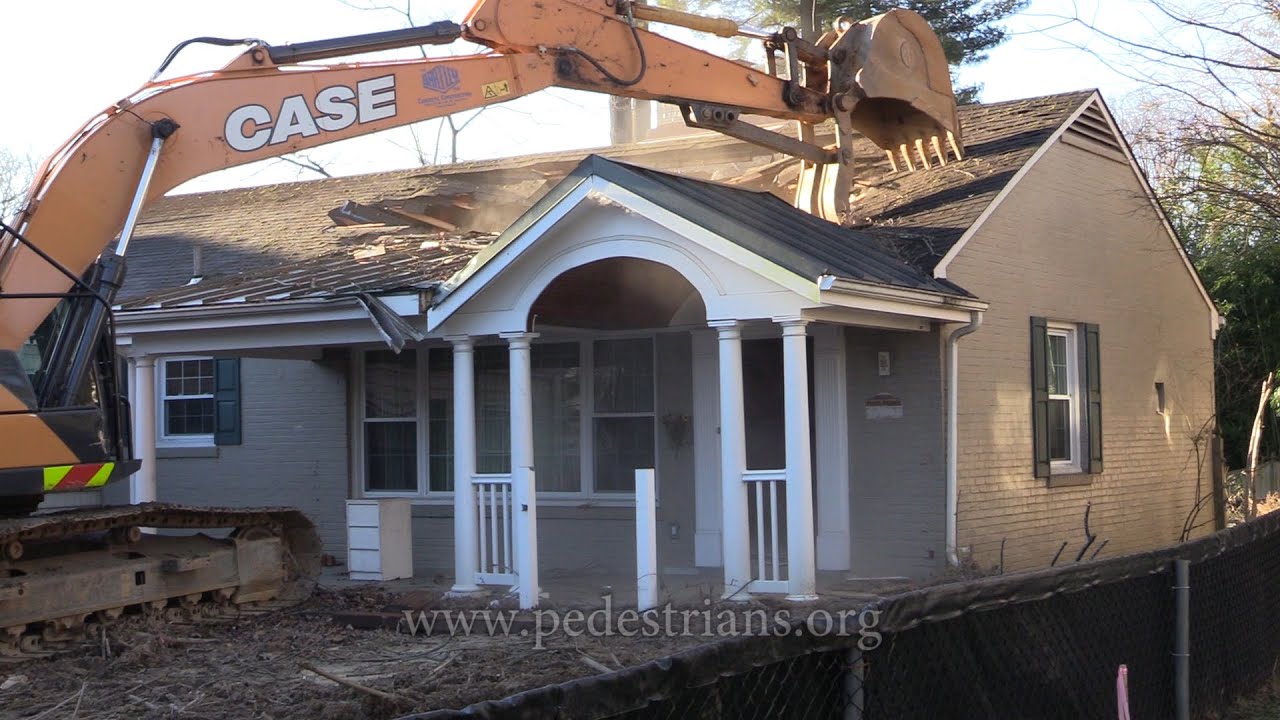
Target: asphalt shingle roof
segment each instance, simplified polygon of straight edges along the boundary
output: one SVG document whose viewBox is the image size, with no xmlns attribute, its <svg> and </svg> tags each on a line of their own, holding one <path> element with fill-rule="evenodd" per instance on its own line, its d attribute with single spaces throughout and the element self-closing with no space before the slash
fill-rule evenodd
<svg viewBox="0 0 1280 720">
<path fill-rule="evenodd" d="M 239 189 L 164 197 L 147 207 L 129 251 L 129 270 L 120 297 L 126 300 L 185 285 L 192 276 L 194 250 L 200 250 L 200 273 L 209 278 L 257 271 L 263 267 L 303 261 L 355 246 L 364 241 L 338 231 L 329 213 L 349 201 L 434 215 L 453 222 L 460 231 L 499 232 L 572 169 L 589 151 L 572 151 Z M 718 134 L 707 133 L 655 143 L 612 147 L 599 151 L 612 157 L 629 158 L 653 167 L 685 167 L 696 157 L 692 175 L 705 178 L 732 177 L 773 158 L 770 151 Z M 411 222 L 428 231 L 433 227 Z"/>
<path fill-rule="evenodd" d="M 136 297 L 119 306 L 125 311 L 225 303 L 248 303 L 319 298 L 425 288 L 445 280 L 463 268 L 493 237 L 484 234 L 454 235 L 443 232 L 426 234 L 418 232 L 370 233 L 366 232 L 367 243 L 354 249 L 334 248 L 319 256 L 206 280 Z"/>
<path fill-rule="evenodd" d="M 852 211 L 846 220 L 855 227 L 868 226 L 881 243 L 905 262 L 931 270 L 1043 143 L 1094 93 L 1086 91 L 960 108 L 965 159 L 924 170 L 893 172 L 886 158 L 880 162 L 880 176 L 852 196 Z"/>
<path fill-rule="evenodd" d="M 866 233 L 841 226 L 798 209 L 770 193 L 703 181 L 592 156 L 582 162 L 572 175 L 583 177 L 594 175 L 610 181 L 807 279 L 815 280 L 822 275 L 833 275 L 854 280 L 954 295 L 967 295 L 963 290 L 889 255 Z"/>
<path fill-rule="evenodd" d="M 603 150 L 599 153 L 634 164 L 625 165 L 596 157 L 579 166 L 587 151 L 565 152 L 163 198 L 147 210 L 131 248 L 124 307 L 246 301 L 305 296 L 313 292 L 378 291 L 443 279 L 484 248 L 489 236 L 471 231 L 500 231 L 517 218 L 563 178 L 588 166 L 622 179 L 624 185 L 803 276 L 827 274 L 942 293 L 965 294 L 955 286 L 932 278 L 933 267 L 1052 133 L 1093 94 L 1080 92 L 960 108 L 966 159 L 940 167 L 894 172 L 881 152 L 864 139 L 854 151 L 863 163 L 845 229 L 797 210 L 780 198 L 791 196 L 795 162 L 766 150 L 713 133 Z M 402 212 L 405 224 L 344 226 L 335 223 L 336 209 L 349 202 Z M 355 261 L 355 250 L 368 245 L 384 247 L 384 255 Z M 195 248 L 200 250 L 201 283 L 190 286 Z M 322 271 L 331 281 L 302 279 L 309 273 Z M 444 233 L 422 220 L 443 219 Z M 441 244 L 436 248 L 423 247 L 423 239 Z M 734 187 L 699 180 L 726 180 Z"/>
</svg>

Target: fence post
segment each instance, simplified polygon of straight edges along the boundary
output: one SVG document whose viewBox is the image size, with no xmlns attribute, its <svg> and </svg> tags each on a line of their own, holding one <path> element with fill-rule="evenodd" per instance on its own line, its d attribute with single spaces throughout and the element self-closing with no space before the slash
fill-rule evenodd
<svg viewBox="0 0 1280 720">
<path fill-rule="evenodd" d="M 513 497 L 513 508 L 515 516 L 515 525 L 519 603 L 520 609 L 531 609 L 537 607 L 540 599 L 538 568 L 536 504 L 535 477 L 533 469 L 528 467 L 513 468 L 512 475 Z"/>
<path fill-rule="evenodd" d="M 1175 571 L 1175 643 L 1174 650 L 1175 692 L 1175 720 L 1190 720 L 1190 696 L 1189 599 L 1189 584 L 1190 562 L 1184 559 L 1176 559 L 1174 563 Z"/>
<path fill-rule="evenodd" d="M 1211 436 L 1211 472 L 1213 499 L 1214 521 L 1214 530 L 1221 530 L 1226 528 L 1226 520 L 1225 463 L 1221 436 L 1216 433 Z"/>
<path fill-rule="evenodd" d="M 845 697 L 845 705 L 842 716 L 842 720 L 863 720 L 863 705 L 865 696 L 863 690 L 865 679 L 863 657 L 863 652 L 856 643 L 848 649 L 846 657 L 847 669 L 843 677 L 843 693 Z"/>
<path fill-rule="evenodd" d="M 643 612 L 658 606 L 658 596 L 656 522 L 656 502 L 655 473 L 654 469 L 639 469 L 635 470 L 637 590 L 638 611 Z"/>
</svg>

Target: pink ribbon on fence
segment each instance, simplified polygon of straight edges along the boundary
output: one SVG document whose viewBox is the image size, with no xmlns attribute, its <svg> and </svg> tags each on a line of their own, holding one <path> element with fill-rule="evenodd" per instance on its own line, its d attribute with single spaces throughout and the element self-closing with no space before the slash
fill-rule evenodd
<svg viewBox="0 0 1280 720">
<path fill-rule="evenodd" d="M 1131 720 L 1129 709 L 1128 684 L 1128 673 L 1127 666 L 1122 664 L 1119 668 L 1116 682 L 1116 686 L 1118 710 L 1118 720 Z"/>
</svg>

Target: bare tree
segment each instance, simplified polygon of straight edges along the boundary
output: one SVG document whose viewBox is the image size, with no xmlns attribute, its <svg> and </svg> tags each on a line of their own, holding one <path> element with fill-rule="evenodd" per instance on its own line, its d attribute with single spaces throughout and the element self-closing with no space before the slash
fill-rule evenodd
<svg viewBox="0 0 1280 720">
<path fill-rule="evenodd" d="M 327 170 L 327 165 L 324 161 L 316 159 L 308 153 L 302 152 L 297 152 L 278 158 L 276 162 L 282 163 L 294 166 L 298 169 L 299 176 L 304 172 L 314 172 L 325 178 L 331 178 L 334 176 Z"/>
<path fill-rule="evenodd" d="M 1280 125 L 1280 0 L 1145 0 L 1151 30 L 1138 36 L 1110 29 L 1098 16 L 1084 17 L 1073 2 L 1073 13 L 1041 15 L 1051 21 L 1045 34 L 1076 26 L 1088 30 L 1087 40 L 1062 40 L 1066 44 L 1093 55 L 1118 74 L 1141 85 L 1126 123 L 1130 141 L 1165 202 L 1176 206 L 1185 202 L 1235 208 L 1233 221 L 1271 228 L 1273 220 L 1280 218 L 1280 202 L 1274 192 L 1280 172 Z M 1231 174 L 1201 173 L 1205 157 L 1226 151 L 1235 156 Z"/>
<path fill-rule="evenodd" d="M 408 149 L 414 152 L 419 163 L 423 165 L 436 164 L 439 160 L 443 130 L 447 127 L 449 131 L 448 145 L 449 151 L 448 159 L 450 163 L 456 163 L 458 159 L 458 137 L 464 129 L 482 114 L 494 106 L 490 105 L 479 108 L 469 112 L 463 120 L 458 119 L 461 113 L 448 115 L 428 122 L 438 122 L 435 141 L 429 154 L 417 128 L 410 125 L 410 135 L 413 141 L 413 147 Z M 414 14 L 413 0 L 404 0 L 403 4 L 395 3 L 390 4 L 369 0 L 337 0 L 342 4 L 355 9 L 362 10 L 391 12 L 400 16 L 407 26 L 412 27 L 419 24 Z M 425 47 L 419 46 L 419 54 L 424 58 L 428 57 Z"/>
<path fill-rule="evenodd" d="M 19 153 L 7 148 L 0 148 L 0 219 L 8 220 L 17 212 L 33 180 L 37 164 L 29 153 Z"/>
<path fill-rule="evenodd" d="M 1063 39 L 1063 34 L 1084 28 L 1064 43 L 1094 54 L 1118 74 L 1140 85 L 1125 123 L 1132 145 L 1227 322 L 1218 339 L 1216 377 L 1218 419 L 1228 459 L 1238 468 L 1246 459 L 1260 380 L 1280 368 L 1280 0 L 1146 0 L 1141 15 L 1151 24 L 1148 33 L 1133 27 L 1115 31 L 1105 22 L 1113 5 L 1088 18 L 1075 7 L 1071 13 L 1047 16 L 1046 34 Z M 1272 422 L 1266 437 L 1259 439 L 1264 455 L 1280 454 L 1280 433 Z M 1271 406 L 1280 404 L 1278 393 Z"/>
</svg>

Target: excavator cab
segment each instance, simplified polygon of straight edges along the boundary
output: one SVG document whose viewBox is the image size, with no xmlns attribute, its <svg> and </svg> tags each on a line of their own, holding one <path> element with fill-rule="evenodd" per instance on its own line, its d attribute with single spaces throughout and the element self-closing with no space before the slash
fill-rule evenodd
<svg viewBox="0 0 1280 720">
<path fill-rule="evenodd" d="M 5 389 L 27 405 L 29 417 L 50 429 L 63 447 L 64 456 L 42 467 L 0 467 L 0 517 L 26 515 L 35 510 L 46 493 L 82 491 L 130 475 L 138 466 L 131 451 L 130 410 L 126 389 L 119 384 L 127 375 L 116 349 L 108 298 L 115 295 L 102 259 L 57 304 L 16 353 L 4 351 L 3 382 Z"/>
</svg>

